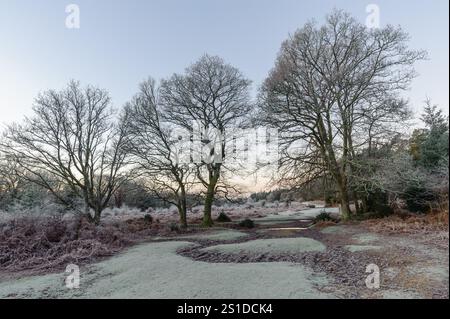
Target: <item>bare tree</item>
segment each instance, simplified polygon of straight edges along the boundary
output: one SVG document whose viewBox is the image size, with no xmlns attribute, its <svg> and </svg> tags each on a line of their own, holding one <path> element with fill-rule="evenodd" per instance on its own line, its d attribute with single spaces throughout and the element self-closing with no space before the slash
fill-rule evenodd
<svg viewBox="0 0 450 319">
<path fill-rule="evenodd" d="M 176 74 L 161 84 L 161 100 L 164 106 L 166 119 L 172 123 L 189 131 L 194 142 L 199 142 L 200 147 L 194 148 L 193 161 L 197 169 L 197 177 L 206 189 L 203 224 L 207 226 L 212 225 L 211 210 L 215 195 L 218 190 L 218 186 L 226 166 L 227 146 L 229 146 L 229 140 L 226 135 L 242 125 L 251 108 L 249 101 L 249 91 L 250 81 L 243 76 L 239 70 L 225 63 L 220 57 L 206 55 L 189 67 L 184 74 Z"/>
<path fill-rule="evenodd" d="M 193 184 L 193 171 L 189 164 L 179 158 L 183 144 L 174 130 L 173 124 L 164 122 L 163 115 L 159 99 L 158 89 L 153 79 L 149 79 L 140 84 L 140 92 L 126 105 L 124 118 L 127 129 L 127 150 L 131 156 L 131 162 L 140 176 L 145 178 L 145 183 L 155 195 L 166 202 L 173 204 L 178 208 L 181 226 L 187 227 L 187 186 Z"/>
<path fill-rule="evenodd" d="M 425 52 L 409 50 L 406 45 L 408 37 L 401 29 L 389 26 L 379 29 L 369 29 L 341 11 L 336 11 L 327 17 L 325 25 L 318 27 L 313 23 L 309 23 L 284 42 L 274 68 L 263 85 L 261 92 L 261 106 L 263 122 L 279 129 L 282 151 L 280 164 L 285 173 L 303 171 L 304 180 L 328 173 L 333 177 L 339 189 L 342 215 L 346 218 L 350 216 L 349 199 L 349 177 L 352 173 L 352 160 L 358 151 L 368 146 L 374 138 L 375 127 L 380 128 L 383 122 L 388 123 L 400 120 L 406 113 L 406 104 L 400 97 L 400 93 L 408 87 L 415 74 L 413 67 L 414 62 L 425 57 Z"/>
<path fill-rule="evenodd" d="M 7 156 L 12 157 L 24 173 L 23 177 L 46 188 L 59 199 L 64 202 L 63 198 L 58 194 L 63 184 L 84 200 L 85 207 L 84 212 L 94 223 L 99 223 L 102 211 L 108 204 L 112 195 L 124 180 L 125 176 L 122 169 L 125 164 L 125 154 L 123 147 L 125 132 L 123 128 L 113 122 L 113 111 L 110 105 L 110 99 L 106 91 L 91 86 L 81 89 L 79 82 L 71 81 L 67 88 L 59 92 L 51 90 L 39 95 L 33 107 L 35 115 L 31 118 L 26 118 L 23 124 L 14 124 L 9 126 L 1 144 Z M 92 208 L 94 215 L 89 214 Z"/>
<path fill-rule="evenodd" d="M 18 164 L 11 158 L 0 152 L 0 207 L 3 208 L 2 206 L 8 206 L 5 204 L 10 204 L 13 199 L 15 199 L 23 180 L 17 172 L 18 168 Z"/>
</svg>

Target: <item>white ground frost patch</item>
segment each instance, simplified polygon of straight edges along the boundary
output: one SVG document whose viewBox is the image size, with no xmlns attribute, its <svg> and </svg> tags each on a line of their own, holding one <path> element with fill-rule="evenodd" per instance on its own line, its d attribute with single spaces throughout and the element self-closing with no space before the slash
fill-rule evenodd
<svg viewBox="0 0 450 319">
<path fill-rule="evenodd" d="M 20 297 L 37 298 L 220 298 L 324 298 L 335 297 L 330 294 L 319 292 L 316 287 L 330 284 L 327 277 L 321 273 L 314 273 L 309 269 L 301 265 L 288 263 L 254 263 L 238 264 L 198 262 L 176 254 L 176 250 L 193 244 L 188 242 L 160 242 L 140 245 L 114 257 L 81 270 L 80 289 L 69 289 L 64 286 L 64 274 L 56 274 L 23 278 L 19 280 L 0 283 L 0 298 L 16 298 Z"/>
<path fill-rule="evenodd" d="M 240 238 L 248 236 L 246 233 L 234 230 L 220 230 L 212 232 L 204 233 L 202 233 L 193 235 L 177 237 L 185 240 L 186 239 L 210 240 L 221 241 L 230 241 L 240 239 Z"/>
<path fill-rule="evenodd" d="M 369 245 L 346 245 L 345 248 L 351 252 L 356 252 L 372 250 L 379 250 L 383 248 L 381 246 Z"/>
<path fill-rule="evenodd" d="M 289 210 L 277 213 L 278 214 L 270 214 L 264 217 L 253 219 L 257 223 L 263 223 L 272 224 L 283 223 L 298 220 L 311 220 L 321 213 L 326 212 L 332 215 L 339 215 L 339 208 L 333 207 L 325 208 L 321 207 L 319 208 L 313 208 L 301 210 Z"/>
<path fill-rule="evenodd" d="M 327 248 L 321 242 L 308 238 L 299 237 L 297 238 L 287 238 L 265 239 L 259 239 L 241 243 L 233 244 L 227 244 L 217 245 L 201 249 L 205 251 L 213 251 L 228 254 L 259 254 L 263 253 L 268 254 L 279 254 L 283 253 L 296 254 L 311 251 L 323 251 Z"/>
<path fill-rule="evenodd" d="M 324 234 L 347 234 L 351 232 L 352 232 L 352 228 L 348 226 L 344 225 L 337 225 L 335 226 L 330 226 L 323 229 L 320 231 Z"/>
<path fill-rule="evenodd" d="M 357 234 L 351 237 L 351 241 L 352 240 L 357 244 L 347 245 L 344 247 L 351 252 L 358 252 L 362 251 L 379 250 L 383 248 L 384 247 L 377 245 L 373 243 L 376 242 L 381 238 L 375 234 L 367 233 L 360 233 L 362 234 Z"/>
<path fill-rule="evenodd" d="M 365 233 L 362 234 L 359 234 L 352 236 L 352 239 L 361 244 L 367 244 L 375 242 L 381 238 L 375 234 Z"/>
</svg>

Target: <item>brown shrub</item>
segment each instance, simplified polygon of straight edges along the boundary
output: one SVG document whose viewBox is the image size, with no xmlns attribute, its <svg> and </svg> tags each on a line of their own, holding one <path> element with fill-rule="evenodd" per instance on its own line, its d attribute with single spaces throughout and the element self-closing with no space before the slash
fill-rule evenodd
<svg viewBox="0 0 450 319">
<path fill-rule="evenodd" d="M 109 256 L 122 249 L 151 235 L 157 235 L 160 226 L 153 227 L 142 219 L 132 220 L 125 222 L 106 223 L 96 226 L 81 218 L 70 221 L 65 221 L 59 218 L 21 218 L 0 224 L 0 270 L 15 272 L 25 270 L 31 270 L 36 271 L 61 268 L 70 263 L 84 264 L 99 258 Z"/>
<path fill-rule="evenodd" d="M 394 215 L 388 217 L 363 221 L 362 224 L 367 226 L 371 230 L 376 232 L 399 233 L 426 233 L 444 231 L 449 231 L 449 216 L 448 211 L 433 212 L 429 214 L 423 215 L 410 214 Z"/>
<path fill-rule="evenodd" d="M 313 225 L 315 226 L 313 227 L 320 229 L 325 228 L 329 226 L 333 226 L 337 224 L 336 223 L 335 221 L 325 220 L 327 221 L 319 221 Z"/>
</svg>

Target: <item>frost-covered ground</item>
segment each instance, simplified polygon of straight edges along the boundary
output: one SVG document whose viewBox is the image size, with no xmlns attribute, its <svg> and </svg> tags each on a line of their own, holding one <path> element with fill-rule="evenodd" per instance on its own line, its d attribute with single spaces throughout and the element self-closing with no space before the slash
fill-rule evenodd
<svg viewBox="0 0 450 319">
<path fill-rule="evenodd" d="M 311 211 L 310 216 L 304 216 L 312 218 L 323 210 L 323 202 L 292 202 L 288 205 L 283 202 L 270 202 L 262 201 L 254 202 L 250 201 L 244 204 L 239 204 L 227 203 L 221 206 L 217 206 L 213 205 L 212 210 L 212 216 L 215 220 L 222 212 L 228 215 L 231 219 L 235 221 L 246 218 L 257 219 L 265 217 L 276 219 L 288 215 L 301 215 L 305 212 Z M 176 207 L 174 206 L 168 208 L 160 208 L 150 209 L 146 211 L 142 211 L 126 207 L 118 208 L 109 208 L 104 211 L 103 216 L 106 220 L 120 220 L 141 217 L 148 213 L 163 223 L 177 222 L 179 217 Z M 187 216 L 190 223 L 194 223 L 202 220 L 203 214 L 203 205 L 200 205 L 189 208 Z M 318 208 L 312 210 L 308 209 L 308 205 L 314 205 Z M 338 208 L 332 208 L 331 211 L 338 212 Z"/>
<path fill-rule="evenodd" d="M 177 249 L 193 244 L 188 242 L 160 242 L 141 245 L 115 257 L 82 270 L 80 288 L 71 290 L 64 287 L 64 275 L 58 274 L 21 279 L 13 282 L 6 282 L 0 283 L 0 297 L 51 298 L 193 298 L 326 298 L 334 295 L 319 292 L 315 289 L 314 285 L 323 285 L 327 283 L 327 277 L 323 274 L 317 274 L 303 266 L 286 263 L 249 263 L 245 264 L 227 263 L 210 263 L 194 261 L 176 254 Z"/>
<path fill-rule="evenodd" d="M 187 235 L 183 234 L 149 238 L 150 242 L 139 244 L 103 261 L 81 267 L 79 289 L 67 289 L 63 281 L 68 274 L 61 272 L 38 276 L 25 277 L 0 281 L 0 298 L 448 298 L 448 249 L 431 244 L 419 236 L 404 234 L 389 235 L 372 231 L 358 224 L 340 224 L 322 229 L 307 226 L 309 221 L 325 209 L 321 208 L 307 208 L 308 203 L 294 203 L 289 207 L 270 205 L 261 206 L 257 203 L 238 207 L 215 207 L 215 217 L 223 209 L 235 222 L 251 215 L 256 224 L 256 229 L 237 228 L 236 222 Z M 366 267 L 370 264 L 376 264 L 380 270 L 380 289 L 370 289 L 365 285 Z M 139 211 L 129 211 L 127 216 L 122 216 L 120 210 L 113 210 L 107 213 L 106 219 L 130 218 L 144 213 Z M 168 211 L 153 211 L 151 215 L 165 222 L 177 219 Z M 191 221 L 201 218 L 201 210 L 191 214 Z M 338 209 L 326 208 L 332 214 L 338 214 Z"/>
<path fill-rule="evenodd" d="M 241 243 L 216 245 L 205 248 L 202 251 L 214 251 L 227 254 L 244 254 L 248 255 L 261 254 L 268 254 L 272 253 L 277 254 L 284 254 L 282 253 L 295 254 L 310 251 L 325 251 L 326 247 L 318 241 L 310 238 L 294 237 L 296 238 L 285 238 L 261 239 L 253 240 Z"/>
<path fill-rule="evenodd" d="M 299 217 L 303 214 L 310 215 L 309 217 L 313 217 L 322 211 L 323 203 L 319 201 L 313 202 L 292 202 L 288 205 L 284 202 L 250 201 L 244 204 L 239 204 L 227 203 L 221 206 L 212 206 L 212 216 L 215 220 L 221 212 L 226 213 L 231 219 L 236 220 L 247 218 L 263 218 L 261 217 L 276 219 L 282 218 L 288 215 L 298 215 Z M 102 221 L 119 221 L 143 217 L 147 214 L 151 214 L 156 219 L 163 223 L 178 222 L 179 216 L 176 206 L 172 206 L 168 208 L 150 208 L 147 210 L 124 206 L 122 208 L 106 208 L 102 213 Z M 63 214 L 57 214 L 58 207 L 50 204 L 42 207 L 26 208 L 20 206 L 11 208 L 10 212 L 0 211 L 0 222 L 4 222 L 8 220 L 20 217 L 61 216 L 65 219 L 72 219 L 75 213 L 70 211 Z M 188 213 L 188 221 L 192 223 L 200 221 L 203 215 L 203 205 L 200 205 L 189 208 Z M 309 205 L 314 205 L 319 208 L 305 210 Z M 336 207 L 329 211 L 337 212 Z"/>
</svg>

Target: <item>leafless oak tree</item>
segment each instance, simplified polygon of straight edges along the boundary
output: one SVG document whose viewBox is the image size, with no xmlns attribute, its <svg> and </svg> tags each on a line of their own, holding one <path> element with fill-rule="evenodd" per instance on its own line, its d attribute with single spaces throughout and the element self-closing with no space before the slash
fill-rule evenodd
<svg viewBox="0 0 450 319">
<path fill-rule="evenodd" d="M 274 68 L 263 85 L 261 92 L 261 108 L 263 122 L 279 129 L 282 153 L 280 163 L 283 179 L 290 178 L 298 182 L 299 173 L 303 181 L 328 173 L 332 176 L 339 188 L 342 214 L 345 218 L 350 216 L 349 199 L 349 178 L 352 174 L 353 159 L 358 151 L 371 145 L 375 135 L 384 124 L 395 122 L 407 115 L 406 104 L 400 97 L 400 93 L 407 88 L 415 75 L 413 63 L 425 56 L 425 52 L 409 50 L 407 46 L 408 35 L 400 29 L 390 26 L 378 29 L 369 29 L 342 11 L 336 11 L 327 17 L 325 25 L 319 27 L 313 23 L 308 23 L 283 43 Z"/>
<path fill-rule="evenodd" d="M 111 197 L 125 177 L 123 171 L 126 155 L 123 148 L 125 132 L 123 127 L 115 124 L 109 96 L 106 91 L 90 86 L 83 89 L 78 82 L 72 81 L 67 88 L 61 91 L 49 90 L 38 96 L 33 107 L 34 117 L 26 118 L 23 124 L 14 124 L 9 126 L 1 144 L 7 156 L 14 159 L 24 173 L 23 177 L 46 188 L 63 202 L 58 190 L 64 185 L 84 200 L 85 206 L 84 212 L 94 223 L 99 223 L 102 211 L 109 203 Z M 93 217 L 90 212 L 91 208 L 94 212 Z"/>
<path fill-rule="evenodd" d="M 163 114 L 159 99 L 158 88 L 153 79 L 149 79 L 141 83 L 139 93 L 126 105 L 124 117 L 127 129 L 127 139 L 126 148 L 136 172 L 145 179 L 145 183 L 154 194 L 161 199 L 176 206 L 179 212 L 181 225 L 187 228 L 187 186 L 193 184 L 193 170 L 190 164 L 182 161 L 179 157 L 182 150 L 180 148 L 184 146 L 174 130 L 174 125 L 164 121 Z"/>
<path fill-rule="evenodd" d="M 19 169 L 18 165 L 12 158 L 7 156 L 2 152 L 0 150 L 0 204 L 4 202 L 2 201 L 7 198 L 12 199 L 17 195 L 22 180 L 19 175 L 17 171 Z"/>
<path fill-rule="evenodd" d="M 194 159 L 193 161 L 197 168 L 197 177 L 206 189 L 203 224 L 207 226 L 212 225 L 211 210 L 213 202 L 223 171 L 226 167 L 227 145 L 227 133 L 238 127 L 243 123 L 251 108 L 249 100 L 249 91 L 250 81 L 244 77 L 238 69 L 227 64 L 219 57 L 206 55 L 187 69 L 184 74 L 175 74 L 169 79 L 162 82 L 161 89 L 161 100 L 164 106 L 164 112 L 168 121 L 191 132 L 192 138 L 200 140 L 201 146 L 208 146 L 206 156 L 201 156 L 199 160 Z M 200 130 L 201 134 L 195 134 L 195 124 Z"/>
</svg>

